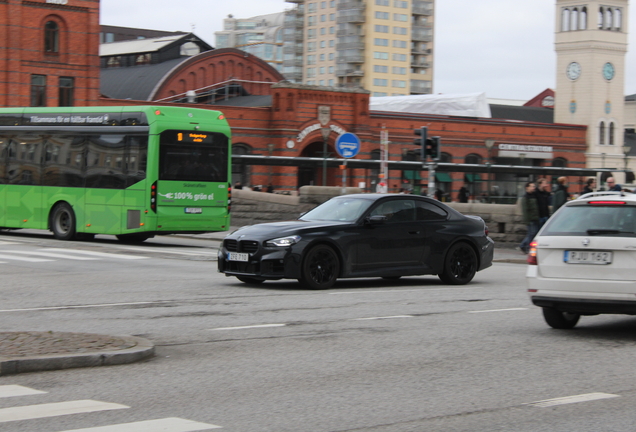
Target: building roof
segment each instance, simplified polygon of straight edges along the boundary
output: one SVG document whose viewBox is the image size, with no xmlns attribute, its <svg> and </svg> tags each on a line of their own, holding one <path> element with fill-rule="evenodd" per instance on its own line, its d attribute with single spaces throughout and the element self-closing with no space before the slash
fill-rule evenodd
<svg viewBox="0 0 636 432">
<path fill-rule="evenodd" d="M 491 117 L 494 119 L 500 119 L 515 120 L 527 122 L 554 123 L 554 110 L 549 108 L 545 108 L 521 106 L 506 105 L 490 104 Z"/>
<path fill-rule="evenodd" d="M 182 57 L 155 64 L 131 67 L 111 68 L 102 68 L 100 79 L 100 93 L 107 97 L 117 99 L 148 100 L 157 84 L 173 69 L 183 62 L 187 61 L 190 57 Z"/>
<path fill-rule="evenodd" d="M 192 41 L 201 47 L 201 51 L 213 49 L 212 47 L 191 33 L 175 35 L 152 38 L 106 43 L 100 45 L 99 50 L 100 57 L 105 57 L 130 54 L 150 53 L 159 51 L 175 43 L 188 42 Z"/>
</svg>

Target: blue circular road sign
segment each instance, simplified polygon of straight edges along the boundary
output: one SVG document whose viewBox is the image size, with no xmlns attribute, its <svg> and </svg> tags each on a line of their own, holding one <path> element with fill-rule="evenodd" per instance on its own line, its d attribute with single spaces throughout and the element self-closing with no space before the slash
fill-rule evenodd
<svg viewBox="0 0 636 432">
<path fill-rule="evenodd" d="M 359 138 L 355 134 L 351 133 L 344 133 L 337 138 L 336 143 L 336 149 L 339 155 L 344 158 L 351 158 L 356 156 L 360 150 L 361 146 L 361 142 Z"/>
</svg>

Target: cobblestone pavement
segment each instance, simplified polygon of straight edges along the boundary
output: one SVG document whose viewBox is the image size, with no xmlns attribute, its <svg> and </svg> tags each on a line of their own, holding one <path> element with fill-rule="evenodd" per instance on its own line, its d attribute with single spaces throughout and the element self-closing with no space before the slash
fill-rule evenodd
<svg viewBox="0 0 636 432">
<path fill-rule="evenodd" d="M 122 350 L 137 346 L 135 341 L 114 336 L 80 333 L 52 332 L 41 332 L 30 331 L 26 332 L 0 332 L 0 358 L 19 358 L 29 356 L 57 355 L 72 354 L 93 353 L 104 351 Z"/>
</svg>

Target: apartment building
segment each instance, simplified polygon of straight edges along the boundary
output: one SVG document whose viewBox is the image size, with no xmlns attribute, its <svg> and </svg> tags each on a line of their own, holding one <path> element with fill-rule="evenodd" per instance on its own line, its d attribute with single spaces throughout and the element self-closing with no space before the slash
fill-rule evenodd
<svg viewBox="0 0 636 432">
<path fill-rule="evenodd" d="M 252 17 L 243 19 L 235 18 L 230 14 L 227 18 L 223 20 L 223 30 L 215 33 L 215 44 L 216 48 L 238 48 L 262 59 L 279 71 L 283 70 L 283 26 L 286 14 L 285 12 L 281 12 L 271 14 Z"/>
</svg>

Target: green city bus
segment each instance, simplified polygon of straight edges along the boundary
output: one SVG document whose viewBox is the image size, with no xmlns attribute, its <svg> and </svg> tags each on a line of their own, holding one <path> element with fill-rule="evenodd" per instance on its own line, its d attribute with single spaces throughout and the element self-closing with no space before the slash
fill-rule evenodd
<svg viewBox="0 0 636 432">
<path fill-rule="evenodd" d="M 7 229 L 50 229 L 58 240 L 90 239 L 96 234 L 116 235 L 122 241 L 143 241 L 157 234 L 210 232 L 228 230 L 230 223 L 231 179 L 231 133 L 226 118 L 218 111 L 171 106 L 0 108 L 0 227 Z"/>
</svg>

